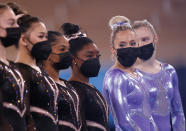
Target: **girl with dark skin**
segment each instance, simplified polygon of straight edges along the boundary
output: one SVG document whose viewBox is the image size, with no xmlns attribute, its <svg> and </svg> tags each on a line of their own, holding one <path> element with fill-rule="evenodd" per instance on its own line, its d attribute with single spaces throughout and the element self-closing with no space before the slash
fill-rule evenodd
<svg viewBox="0 0 186 131">
<path fill-rule="evenodd" d="M 78 30 L 80 29 L 78 25 L 76 25 L 69 23 L 65 23 L 62 27 L 67 40 L 69 40 L 70 47 L 70 51 L 72 55 L 73 59 L 72 66 L 72 72 L 71 76 L 69 80 L 70 82 L 77 92 L 79 95 L 81 103 L 82 101 L 81 113 L 83 113 L 83 117 L 85 118 L 87 129 L 89 131 L 105 131 L 109 130 L 108 121 L 108 110 L 107 105 L 103 97 L 99 91 L 92 85 L 88 82 L 90 77 L 95 77 L 98 75 L 100 67 L 99 56 L 100 58 L 100 53 L 97 47 L 93 41 L 84 34 L 83 34 Z"/>
<path fill-rule="evenodd" d="M 43 69 L 38 66 L 37 67 L 36 61 L 46 60 L 48 57 L 51 51 L 51 47 L 48 41 L 47 42 L 47 37 L 48 33 L 44 23 L 39 19 L 39 18 L 28 15 L 24 15 L 18 19 L 18 23 L 22 31 L 18 46 L 18 55 L 16 61 L 16 65 L 19 69 L 24 78 L 27 91 L 28 95 L 27 100 L 29 104 L 29 106 L 28 110 L 30 111 L 34 121 L 35 127 L 36 130 L 41 131 L 54 131 L 58 130 L 57 127 L 57 117 L 58 119 L 57 110 L 57 105 L 58 89 L 53 79 L 50 77 L 48 75 Z"/>
<path fill-rule="evenodd" d="M 46 61 L 43 61 L 43 67 L 47 72 L 55 81 L 57 85 L 59 90 L 58 103 L 58 122 L 59 130 L 62 131 L 78 131 L 83 130 L 81 119 L 80 111 L 79 106 L 80 108 L 79 96 L 69 83 L 68 81 L 59 78 L 59 71 L 62 70 L 66 69 L 70 66 L 72 62 L 72 58 L 70 53 L 69 52 L 69 44 L 67 40 L 63 37 L 61 33 L 53 31 L 49 31 L 48 35 L 48 39 L 50 42 L 52 49 L 52 51 L 49 57 Z"/>
</svg>

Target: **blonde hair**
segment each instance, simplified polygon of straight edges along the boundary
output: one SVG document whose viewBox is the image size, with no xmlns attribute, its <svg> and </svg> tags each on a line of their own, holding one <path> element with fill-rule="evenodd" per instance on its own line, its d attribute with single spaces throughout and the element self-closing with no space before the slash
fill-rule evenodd
<svg viewBox="0 0 186 131">
<path fill-rule="evenodd" d="M 129 30 L 133 31 L 132 27 L 130 23 L 130 21 L 127 17 L 123 16 L 116 16 L 112 17 L 109 21 L 109 26 L 112 31 L 111 34 L 111 42 L 112 46 L 114 45 L 114 41 L 117 33 L 121 31 Z"/>
<path fill-rule="evenodd" d="M 134 29 L 139 29 L 141 27 L 145 27 L 149 29 L 150 29 L 150 30 L 153 34 L 155 37 L 157 34 L 153 26 L 150 22 L 145 19 L 146 20 L 138 21 L 134 21 L 133 28 Z"/>
</svg>

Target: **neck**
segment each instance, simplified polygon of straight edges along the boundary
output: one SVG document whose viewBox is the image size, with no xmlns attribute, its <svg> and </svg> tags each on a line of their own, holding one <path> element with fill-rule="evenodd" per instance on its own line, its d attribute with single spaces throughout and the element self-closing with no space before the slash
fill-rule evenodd
<svg viewBox="0 0 186 131">
<path fill-rule="evenodd" d="M 54 81 L 59 82 L 60 81 L 59 78 L 59 71 L 58 71 L 53 67 L 52 63 L 47 60 L 47 62 L 46 60 L 43 64 L 43 67 L 48 74 Z"/>
<path fill-rule="evenodd" d="M 1 40 L 0 42 L 0 61 L 1 61 L 8 65 L 9 63 L 6 58 L 6 50 L 4 46 L 3 47 Z"/>
<path fill-rule="evenodd" d="M 78 68 L 79 67 L 74 66 L 73 68 L 75 69 L 72 69 L 72 73 L 69 79 L 69 81 L 76 81 L 90 85 L 89 84 L 89 78 L 84 76 L 80 71 Z"/>
<path fill-rule="evenodd" d="M 149 60 L 145 61 L 139 65 L 136 66 L 136 68 L 142 71 L 153 74 L 160 72 L 162 68 L 161 63 L 157 60 L 155 59 L 155 55 L 153 55 Z"/>
<path fill-rule="evenodd" d="M 21 63 L 31 66 L 31 67 L 36 66 L 36 61 L 30 54 L 27 49 L 23 48 L 24 47 L 19 47 L 18 52 L 18 54 L 15 62 L 17 63 Z"/>
<path fill-rule="evenodd" d="M 161 64 L 157 61 L 159 60 L 156 60 L 155 53 L 149 60 L 145 61 L 138 66 L 136 66 L 141 68 L 142 66 L 143 68 L 148 67 L 152 67 L 150 68 L 157 66 L 157 64 Z"/>
</svg>

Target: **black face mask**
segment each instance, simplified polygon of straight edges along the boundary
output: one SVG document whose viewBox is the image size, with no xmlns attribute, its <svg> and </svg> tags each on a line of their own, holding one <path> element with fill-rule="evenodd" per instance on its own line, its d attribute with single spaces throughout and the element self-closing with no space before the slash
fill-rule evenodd
<svg viewBox="0 0 186 131">
<path fill-rule="evenodd" d="M 14 27 L 16 28 L 6 28 L 7 36 L 6 37 L 2 37 L 0 38 L 4 47 L 8 47 L 12 45 L 18 45 L 19 40 L 21 36 L 21 29 L 18 27 Z"/>
<path fill-rule="evenodd" d="M 154 50 L 154 48 L 153 43 L 150 43 L 150 44 L 140 47 L 139 47 L 138 51 L 139 49 L 139 53 L 138 57 L 143 60 L 145 61 L 149 59 L 153 56 Z"/>
<path fill-rule="evenodd" d="M 56 70 L 60 70 L 69 68 L 72 64 L 72 60 L 73 60 L 70 52 L 65 52 L 67 53 L 63 53 L 57 54 L 53 53 L 51 54 L 59 55 L 60 59 L 60 61 L 56 63 L 53 64 L 53 65 Z"/>
<path fill-rule="evenodd" d="M 118 58 L 117 58 L 121 65 L 122 65 L 127 68 L 133 66 L 136 61 L 138 52 L 137 48 L 130 47 L 128 48 L 123 48 L 117 49 L 117 54 Z"/>
<path fill-rule="evenodd" d="M 93 58 L 86 60 L 85 61 L 79 58 L 77 59 L 79 59 L 83 61 L 83 62 L 80 68 L 81 73 L 86 77 L 94 77 L 98 76 L 99 71 L 101 66 L 99 59 L 100 58 Z"/>
<path fill-rule="evenodd" d="M 50 54 L 52 50 L 51 46 L 49 41 L 41 41 L 43 42 L 39 42 L 35 44 L 32 44 L 32 42 L 30 42 L 33 46 L 31 52 L 32 57 L 36 59 L 38 61 L 47 60 L 47 59 Z"/>
</svg>

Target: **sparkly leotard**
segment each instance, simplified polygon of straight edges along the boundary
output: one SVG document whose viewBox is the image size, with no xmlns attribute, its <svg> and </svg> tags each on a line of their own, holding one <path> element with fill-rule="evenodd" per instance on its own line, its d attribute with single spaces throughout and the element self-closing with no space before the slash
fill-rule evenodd
<svg viewBox="0 0 186 131">
<path fill-rule="evenodd" d="M 25 83 L 29 90 L 29 91 L 30 111 L 33 117 L 35 123 L 36 129 L 36 130 L 41 131 L 56 131 L 58 130 L 57 123 L 58 122 L 57 107 L 58 89 L 56 84 L 53 80 L 53 79 L 48 76 L 45 71 L 41 69 L 41 72 L 38 71 L 27 65 L 21 63 L 17 63 L 16 65 L 19 69 L 22 74 L 25 81 Z"/>
<path fill-rule="evenodd" d="M 59 89 L 58 106 L 59 124 L 59 130 L 62 131 L 78 131 L 83 130 L 82 124 L 82 120 L 80 112 L 80 104 L 79 97 L 75 90 L 73 88 L 69 83 L 68 81 L 60 79 L 65 83 L 66 86 L 60 85 L 62 84 L 57 83 L 57 85 Z"/>
<path fill-rule="evenodd" d="M 176 73 L 174 68 L 168 64 L 164 64 L 161 71 L 156 74 L 149 74 L 136 70 L 138 77 L 131 76 L 131 75 L 119 69 L 115 68 L 110 69 L 106 74 L 104 80 L 103 89 L 104 95 L 109 105 L 116 127 L 116 131 L 170 131 L 171 128 L 170 120 L 172 116 L 172 124 L 174 131 L 185 131 L 185 120 L 184 116 L 180 97 L 178 87 L 178 82 Z"/>
<path fill-rule="evenodd" d="M 84 116 L 86 121 L 87 129 L 89 131 L 107 131 L 109 130 L 108 119 L 108 108 L 105 100 L 101 93 L 93 86 L 90 86 L 86 84 L 80 82 L 74 81 L 70 81 L 70 82 L 75 89 L 78 93 L 80 97 L 80 101 L 82 102 L 81 112 L 84 112 Z"/>
<path fill-rule="evenodd" d="M 182 104 L 179 91 L 177 74 L 173 66 L 172 66 L 168 64 L 162 64 L 161 63 L 162 67 L 161 71 L 155 74 L 146 73 L 139 70 L 136 70 L 138 74 L 140 74 L 143 79 L 145 84 L 148 89 L 148 92 L 150 97 L 150 101 L 149 101 L 152 112 L 152 115 L 155 122 L 158 128 L 158 131 L 169 131 L 172 124 L 173 131 L 185 131 L 185 119 L 183 111 Z M 170 121 L 172 121 L 171 125 Z"/>
<path fill-rule="evenodd" d="M 8 121 L 14 131 L 25 131 L 26 129 L 26 121 L 25 117 L 26 111 L 26 103 L 24 99 L 26 94 L 25 83 L 21 74 L 16 67 L 15 67 L 13 62 L 9 62 L 9 65 L 7 65 L 0 61 L 0 88 L 3 101 L 2 103 L 3 107 L 3 114 L 4 116 Z"/>
</svg>

